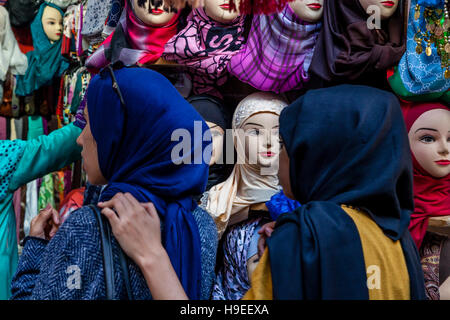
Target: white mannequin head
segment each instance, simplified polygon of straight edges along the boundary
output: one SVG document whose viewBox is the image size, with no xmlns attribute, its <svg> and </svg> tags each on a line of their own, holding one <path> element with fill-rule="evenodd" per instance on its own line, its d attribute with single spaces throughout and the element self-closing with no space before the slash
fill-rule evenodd
<svg viewBox="0 0 450 320">
<path fill-rule="evenodd" d="M 442 178 L 450 174 L 450 110 L 440 109 L 434 109 L 423 113 L 418 117 L 411 127 L 408 135 L 412 152 L 417 161 L 423 169 L 429 173 L 433 177 L 438 178 Z"/>
<path fill-rule="evenodd" d="M 380 12 L 381 18 L 382 20 L 390 18 L 395 12 L 396 11 L 399 4 L 399 0 L 359 0 L 361 5 L 366 12 L 369 6 L 373 6 L 374 5 L 379 7 L 380 8 Z"/>
<path fill-rule="evenodd" d="M 60 40 L 61 38 L 63 27 L 63 18 L 60 12 L 55 8 L 47 5 L 44 9 L 42 16 L 42 23 L 44 32 L 51 43 L 53 43 Z"/>
<path fill-rule="evenodd" d="M 237 18 L 240 14 L 238 10 L 240 2 L 240 0 L 234 0 L 235 6 L 236 4 L 237 11 L 230 11 L 229 0 L 204 0 L 204 5 L 205 13 L 213 20 L 226 24 L 231 22 Z"/>
<path fill-rule="evenodd" d="M 132 7 L 135 14 L 143 23 L 149 26 L 162 26 L 167 24 L 174 16 L 176 12 L 167 12 L 163 10 L 164 6 L 164 3 L 158 7 L 154 7 L 149 0 L 132 0 Z"/>
<path fill-rule="evenodd" d="M 296 0 L 289 3 L 289 5 L 298 17 L 303 20 L 311 23 L 315 23 L 322 19 L 323 15 L 323 8 L 324 0 Z M 334 0 L 329 0 L 332 1 Z"/>
</svg>

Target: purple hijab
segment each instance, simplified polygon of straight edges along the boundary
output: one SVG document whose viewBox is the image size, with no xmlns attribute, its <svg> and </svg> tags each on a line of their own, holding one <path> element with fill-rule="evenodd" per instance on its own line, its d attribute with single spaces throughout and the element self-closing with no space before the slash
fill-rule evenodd
<svg viewBox="0 0 450 320">
<path fill-rule="evenodd" d="M 262 91 L 271 91 L 279 93 L 302 88 L 303 84 L 309 80 L 308 70 L 311 62 L 317 38 L 321 27 L 321 23 L 313 24 L 301 20 L 294 12 L 288 4 L 282 12 L 269 15 L 254 15 L 251 31 L 247 42 L 239 53 L 233 56 L 228 66 L 230 73 L 245 82 Z"/>
</svg>

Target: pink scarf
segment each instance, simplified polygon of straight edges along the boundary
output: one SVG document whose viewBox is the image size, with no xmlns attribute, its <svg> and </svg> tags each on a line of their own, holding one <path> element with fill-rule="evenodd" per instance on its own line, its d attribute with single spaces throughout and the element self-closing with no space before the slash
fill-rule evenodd
<svg viewBox="0 0 450 320">
<path fill-rule="evenodd" d="M 215 87 L 224 84 L 228 78 L 227 66 L 232 56 L 239 51 L 244 40 L 243 36 L 245 16 L 240 16 L 229 24 L 223 24 L 213 20 L 207 16 L 203 8 L 199 8 L 192 11 L 187 19 L 187 26 L 166 43 L 163 59 L 175 61 L 179 64 L 190 67 L 190 76 L 193 83 L 194 94 L 201 94 L 206 93 L 217 94 Z"/>
<path fill-rule="evenodd" d="M 144 24 L 134 13 L 131 7 L 126 0 L 124 13 L 120 19 L 119 24 L 116 29 L 102 44 L 95 53 L 90 56 L 85 63 L 87 67 L 99 70 L 109 64 L 117 61 L 121 61 L 126 65 L 132 65 L 137 63 L 146 64 L 150 64 L 156 62 L 161 56 L 164 50 L 164 47 L 168 40 L 172 38 L 177 32 L 179 13 L 175 14 L 173 18 L 164 26 L 155 27 Z M 126 42 L 130 43 L 131 49 L 120 45 Z"/>
</svg>

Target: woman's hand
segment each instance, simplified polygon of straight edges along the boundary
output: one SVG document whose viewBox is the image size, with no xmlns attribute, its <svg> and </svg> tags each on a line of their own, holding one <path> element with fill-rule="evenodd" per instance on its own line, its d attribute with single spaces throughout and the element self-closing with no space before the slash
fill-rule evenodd
<svg viewBox="0 0 450 320">
<path fill-rule="evenodd" d="M 97 204 L 110 222 L 114 235 L 127 255 L 138 265 L 142 272 L 152 295 L 153 299 L 158 300 L 184 300 L 188 298 L 178 278 L 167 253 L 162 245 L 161 240 L 160 221 L 157 211 L 152 203 L 140 203 L 129 193 L 118 193 L 109 201 Z"/>
<path fill-rule="evenodd" d="M 275 221 L 272 222 L 264 224 L 258 232 L 259 235 L 260 233 L 260 237 L 258 241 L 258 254 L 260 258 L 263 254 L 266 246 L 266 239 L 270 237 L 274 229 L 275 225 Z"/>
<path fill-rule="evenodd" d="M 114 235 L 127 255 L 137 263 L 140 267 L 149 261 L 153 261 L 165 253 L 161 241 L 160 220 L 157 211 L 152 203 L 139 203 L 130 193 L 117 193 L 112 199 L 106 202 L 101 202 L 97 204 L 102 210 L 101 212 L 107 217 L 111 225 Z"/>
<path fill-rule="evenodd" d="M 48 240 L 51 240 L 58 230 L 60 225 L 60 219 L 59 214 L 49 203 L 46 208 L 40 211 L 40 213 L 35 217 L 33 219 L 30 224 L 30 229 L 29 236 L 35 237 Z"/>
</svg>

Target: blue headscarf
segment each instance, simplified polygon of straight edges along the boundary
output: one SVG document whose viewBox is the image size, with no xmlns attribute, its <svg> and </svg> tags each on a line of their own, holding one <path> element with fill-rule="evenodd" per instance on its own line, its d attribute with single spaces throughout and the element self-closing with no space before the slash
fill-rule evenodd
<svg viewBox="0 0 450 320">
<path fill-rule="evenodd" d="M 413 206 L 412 164 L 406 129 L 398 100 L 392 93 L 364 86 L 343 85 L 329 88 L 309 91 L 282 112 L 280 119 L 280 132 L 290 159 L 290 178 L 293 195 L 303 205 L 294 211 L 280 216 L 268 244 L 273 283 L 274 299 L 369 299 L 364 256 L 358 231 L 353 221 L 341 208 L 342 203 L 363 209 L 392 241 L 400 240 L 408 269 L 412 299 L 424 298 L 424 285 L 419 256 L 408 230 L 408 226 Z"/>
<path fill-rule="evenodd" d="M 48 6 L 55 8 L 60 12 L 63 18 L 64 13 L 57 5 L 45 2 L 40 7 L 38 13 L 31 24 L 31 32 L 33 40 L 33 44 L 34 50 L 27 53 L 28 67 L 25 75 L 17 75 L 16 95 L 21 96 L 29 95 L 44 85 L 48 85 L 55 76 L 61 76 L 64 71 L 68 68 L 69 64 L 66 58 L 61 55 L 62 38 L 52 44 L 45 33 L 42 24 L 42 16 L 45 8 Z"/>
<path fill-rule="evenodd" d="M 425 8 L 429 6 L 442 9 L 444 8 L 444 0 L 411 0 L 409 19 L 407 34 L 407 49 L 398 66 L 401 79 L 408 92 L 418 95 L 433 93 L 443 93 L 450 89 L 450 79 L 445 79 L 444 72 L 446 70 L 441 67 L 441 59 L 438 53 L 435 44 L 431 46 L 432 53 L 429 57 L 425 53 L 425 49 L 422 54 L 417 54 L 416 50 L 417 44 L 415 40 L 415 35 L 419 29 L 423 32 L 427 30 L 426 27 L 427 24 L 424 15 Z M 415 18 L 415 8 L 418 2 L 420 6 L 420 17 L 417 21 Z M 424 49 L 426 42 L 422 41 L 421 44 Z"/>
<path fill-rule="evenodd" d="M 105 70 L 93 78 L 89 86 L 87 104 L 92 134 L 97 144 L 100 169 L 108 184 L 101 194 L 100 201 L 107 201 L 119 192 L 129 192 L 140 202 L 153 202 L 164 224 L 162 241 L 174 268 L 189 298 L 199 299 L 201 278 L 200 243 L 199 231 L 192 214 L 197 205 L 192 197 L 205 191 L 208 175 L 208 164 L 191 156 L 196 155 L 202 156 L 207 143 L 199 135 L 194 141 L 194 126 L 199 127 L 204 132 L 209 128 L 201 117 L 178 92 L 167 79 L 155 71 L 139 68 L 124 68 L 114 72 L 126 106 L 121 105 L 118 94 L 113 90 L 111 75 Z M 191 164 L 176 165 L 172 160 L 172 152 L 179 143 L 178 139 L 171 141 L 172 134 L 177 128 L 190 135 L 187 138 L 188 147 L 181 158 L 191 160 Z M 173 153 L 178 156 L 178 152 Z"/>
</svg>

